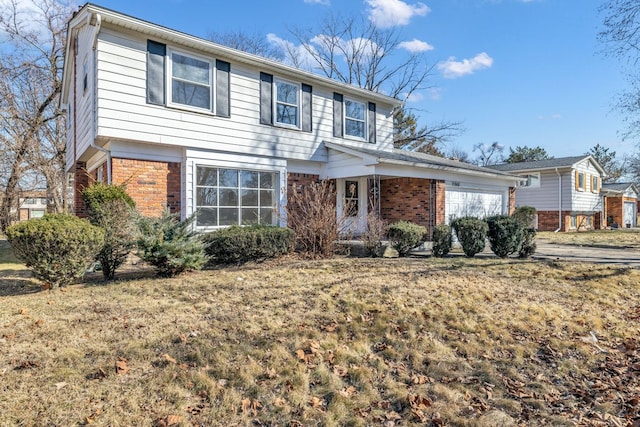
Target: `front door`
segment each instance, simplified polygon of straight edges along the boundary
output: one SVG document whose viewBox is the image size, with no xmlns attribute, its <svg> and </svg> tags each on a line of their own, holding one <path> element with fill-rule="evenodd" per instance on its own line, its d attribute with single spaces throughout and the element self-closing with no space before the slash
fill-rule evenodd
<svg viewBox="0 0 640 427">
<path fill-rule="evenodd" d="M 624 202 L 624 219 L 623 219 L 625 228 L 626 227 L 634 227 L 636 226 L 635 221 L 635 211 L 636 203 L 634 202 Z"/>
<path fill-rule="evenodd" d="M 366 198 L 367 186 L 367 179 L 366 178 L 341 179 L 337 180 L 338 190 L 337 194 L 338 200 L 338 221 L 341 228 L 341 234 L 359 235 L 365 232 L 366 228 L 367 202 Z"/>
</svg>

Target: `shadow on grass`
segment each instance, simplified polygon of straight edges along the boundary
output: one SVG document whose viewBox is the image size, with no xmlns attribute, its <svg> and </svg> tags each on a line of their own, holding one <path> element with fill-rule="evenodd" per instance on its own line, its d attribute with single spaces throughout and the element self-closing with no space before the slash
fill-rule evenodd
<svg viewBox="0 0 640 427">
<path fill-rule="evenodd" d="M 42 291 L 42 285 L 32 277 L 30 270 L 14 270 L 8 269 L 0 271 L 0 297 L 22 295 L 36 293 Z"/>
</svg>

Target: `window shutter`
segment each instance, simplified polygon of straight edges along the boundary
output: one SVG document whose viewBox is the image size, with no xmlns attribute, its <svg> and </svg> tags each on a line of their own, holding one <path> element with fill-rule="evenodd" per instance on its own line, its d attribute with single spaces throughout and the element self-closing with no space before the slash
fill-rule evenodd
<svg viewBox="0 0 640 427">
<path fill-rule="evenodd" d="M 579 172 L 577 171 L 575 171 L 575 189 L 578 190 L 579 188 Z"/>
<path fill-rule="evenodd" d="M 215 110 L 216 115 L 223 117 L 230 117 L 230 63 L 216 59 L 216 112 Z"/>
<path fill-rule="evenodd" d="M 273 123 L 273 102 L 272 98 L 273 94 L 273 76 L 269 74 L 264 73 L 260 72 L 260 123 L 272 125 Z"/>
<path fill-rule="evenodd" d="M 375 144 L 376 142 L 376 104 L 369 101 L 368 106 L 368 142 Z"/>
<path fill-rule="evenodd" d="M 301 115 L 301 130 L 307 132 L 312 132 L 312 86 L 303 83 L 301 86 L 302 90 Z"/>
<path fill-rule="evenodd" d="M 147 44 L 147 102 L 151 104 L 165 105 L 165 83 L 166 45 L 148 39 Z"/>
<path fill-rule="evenodd" d="M 343 95 L 338 93 L 334 92 L 333 97 L 333 105 L 334 127 L 334 137 L 343 137 Z"/>
</svg>

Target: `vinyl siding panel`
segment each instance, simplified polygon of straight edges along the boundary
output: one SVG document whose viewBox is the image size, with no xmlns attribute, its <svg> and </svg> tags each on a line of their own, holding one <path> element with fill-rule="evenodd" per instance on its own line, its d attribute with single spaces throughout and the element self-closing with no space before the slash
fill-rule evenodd
<svg viewBox="0 0 640 427">
<path fill-rule="evenodd" d="M 585 174 L 585 186 L 584 191 L 576 190 L 576 174 L 572 173 L 574 193 L 571 202 L 571 210 L 578 212 L 589 212 L 602 210 L 601 205 L 601 196 L 597 193 L 593 193 L 591 190 L 591 181 L 590 177 L 593 175 L 601 176 L 591 161 L 584 161 L 577 165 L 576 166 L 575 171 Z"/>
<path fill-rule="evenodd" d="M 320 147 L 324 140 L 346 145 L 374 147 L 385 149 L 392 147 L 392 134 L 391 105 L 377 105 L 377 145 L 333 137 L 332 89 L 301 80 L 313 86 L 312 109 L 313 133 L 259 124 L 259 77 L 260 69 L 231 62 L 230 87 L 231 118 L 223 118 L 210 114 L 146 104 L 146 39 L 140 36 L 117 34 L 106 27 L 100 35 L 97 49 L 99 62 L 98 81 L 98 106 L 97 129 L 98 137 L 108 140 L 112 138 L 175 145 L 182 147 L 244 153 L 298 160 L 326 161 L 326 150 Z M 179 50 L 179 46 L 168 46 Z"/>
</svg>

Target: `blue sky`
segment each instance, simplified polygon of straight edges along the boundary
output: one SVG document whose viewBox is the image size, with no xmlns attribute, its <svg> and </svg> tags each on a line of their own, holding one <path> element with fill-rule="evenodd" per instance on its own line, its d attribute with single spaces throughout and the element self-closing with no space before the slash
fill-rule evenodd
<svg viewBox="0 0 640 427">
<path fill-rule="evenodd" d="M 410 47 L 421 47 L 435 68 L 429 83 L 431 87 L 416 94 L 409 104 L 427 125 L 431 121 L 464 121 L 465 132 L 449 143 L 445 150 L 454 147 L 467 151 L 474 157 L 480 153 L 472 151 L 475 144 L 498 142 L 510 148 L 519 145 L 540 146 L 556 157 L 580 155 L 596 144 L 612 148 L 619 156 L 635 151 L 634 141 L 623 141 L 618 132 L 624 129 L 620 114 L 611 108 L 617 94 L 625 88 L 624 77 L 618 62 L 599 53 L 603 46 L 596 39 L 603 18 L 598 12 L 599 0 L 437 0 L 421 2 L 396 0 L 255 0 L 233 1 L 189 0 L 102 0 L 98 4 L 155 23 L 202 37 L 212 31 L 221 32 L 241 30 L 268 36 L 273 40 L 292 40 L 287 28 L 311 26 L 328 13 L 361 15 L 383 26 L 396 26 Z"/>
</svg>

